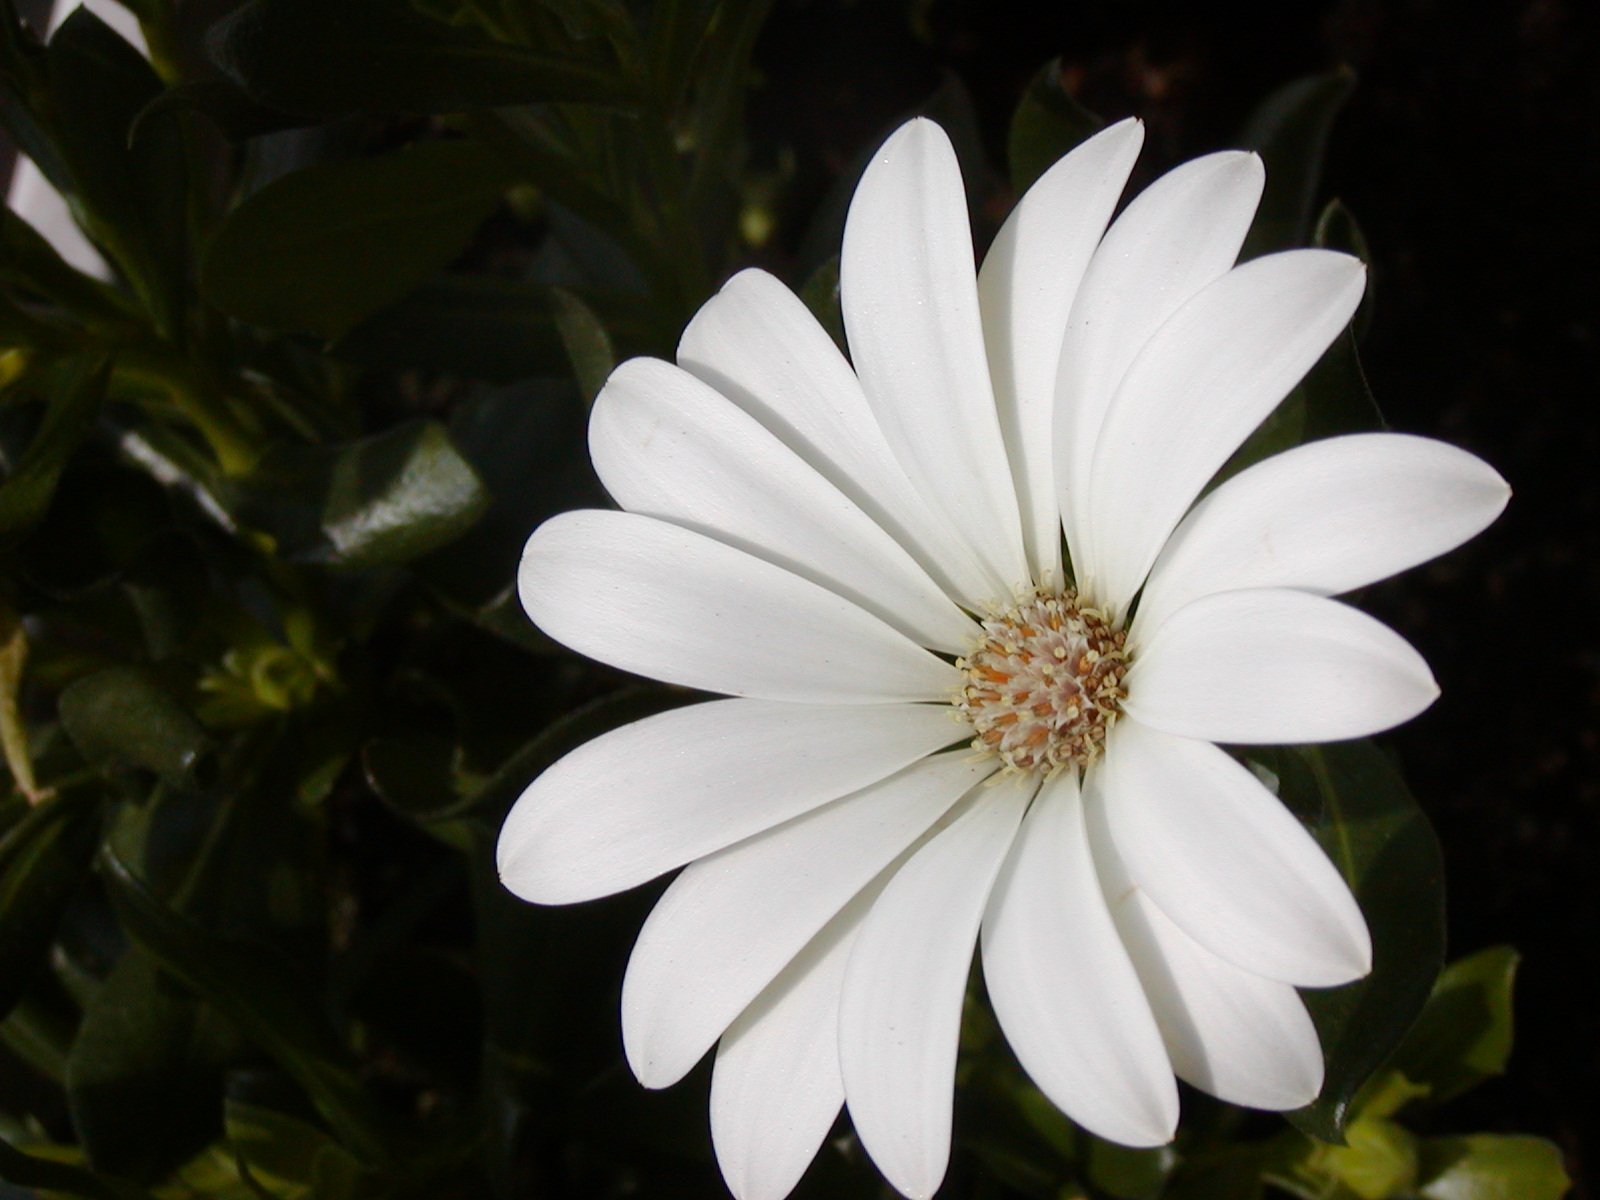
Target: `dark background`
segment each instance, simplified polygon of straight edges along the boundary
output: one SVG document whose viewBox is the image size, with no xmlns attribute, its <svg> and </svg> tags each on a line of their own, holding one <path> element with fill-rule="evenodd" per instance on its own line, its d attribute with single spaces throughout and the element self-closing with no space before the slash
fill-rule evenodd
<svg viewBox="0 0 1600 1200">
<path fill-rule="evenodd" d="M 1367 232 L 1374 260 L 1375 321 L 1362 352 L 1374 392 L 1396 430 L 1441 437 L 1482 455 L 1509 479 L 1516 495 L 1498 525 L 1449 558 L 1374 589 L 1363 603 L 1409 638 L 1440 670 L 1443 698 L 1393 738 L 1446 850 L 1452 957 L 1502 941 L 1522 949 L 1517 1050 L 1509 1073 L 1446 1110 L 1452 1129 L 1539 1133 L 1562 1144 L 1580 1196 L 1587 1196 L 1584 1110 L 1600 1077 L 1596 1052 L 1597 784 L 1600 582 L 1596 513 L 1600 507 L 1595 230 L 1600 166 L 1600 57 L 1595 54 L 1596 5 L 1567 0 L 1473 4 L 1392 0 L 1248 7 L 1106 3 L 1017 7 L 994 3 L 780 0 L 756 52 L 762 79 L 751 100 L 756 155 L 792 146 L 796 176 L 784 206 L 800 214 L 816 205 L 861 151 L 954 72 L 970 89 L 993 162 L 1003 163 L 1005 121 L 1031 75 L 1057 54 L 1079 99 L 1109 119 L 1138 114 L 1150 131 L 1135 187 L 1174 162 L 1228 144 L 1253 103 L 1284 81 L 1342 63 L 1355 68 L 1360 81 L 1333 134 L 1323 192 L 1346 201 Z"/>
<path fill-rule="evenodd" d="M 780 3 L 756 56 L 766 80 L 752 101 L 756 141 L 799 148 L 798 204 L 812 202 L 863 146 L 953 70 L 971 90 L 995 161 L 1003 162 L 1005 120 L 1031 74 L 1057 54 L 1079 99 L 1109 119 L 1138 114 L 1148 125 L 1147 148 L 1133 187 L 1180 159 L 1228 144 L 1254 102 L 1294 76 L 1348 63 L 1360 81 L 1333 133 L 1323 191 L 1347 202 L 1371 240 L 1376 321 L 1362 350 L 1373 391 L 1396 430 L 1445 438 L 1484 457 L 1508 478 L 1516 494 L 1495 527 L 1446 559 L 1374 589 L 1362 603 L 1395 626 L 1441 669 L 1442 699 L 1394 737 L 1414 789 L 1442 838 L 1448 871 L 1451 956 L 1506 941 L 1522 949 L 1517 1048 L 1508 1073 L 1448 1109 L 1453 1128 L 1540 1133 L 1561 1143 L 1583 1197 L 1586 1123 L 1597 1083 L 1596 972 L 1600 643 L 1600 503 L 1596 288 L 1600 96 L 1595 6 L 1554 0 L 1467 5 L 1411 0 L 1278 5 L 1271 9 L 1224 5 L 931 3 L 904 10 L 900 4 Z"/>
</svg>

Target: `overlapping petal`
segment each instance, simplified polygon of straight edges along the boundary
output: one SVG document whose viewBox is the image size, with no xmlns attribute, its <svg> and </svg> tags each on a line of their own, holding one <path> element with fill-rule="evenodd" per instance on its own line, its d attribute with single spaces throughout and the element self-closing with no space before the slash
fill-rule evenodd
<svg viewBox="0 0 1600 1200">
<path fill-rule="evenodd" d="M 636 1076 L 648 1087 L 666 1087 L 686 1074 L 732 1021 L 839 910 L 961 797 L 994 770 L 994 763 L 975 762 L 965 750 L 922 760 L 883 781 L 693 863 L 666 890 L 641 931 L 629 963 L 622 994 L 623 1047 Z"/>
<path fill-rule="evenodd" d="M 959 654 L 969 648 L 976 627 L 901 546 L 828 481 L 736 405 L 682 369 L 658 360 L 634 359 L 615 370 L 596 399 L 589 427 L 589 445 L 596 472 L 612 496 L 628 511 L 660 517 L 704 532 L 833 590 L 924 645 Z"/>
<path fill-rule="evenodd" d="M 1145 586 L 1132 633 L 1136 647 L 1172 613 L 1190 601 L 1209 594 L 1245 588 L 1288 587 L 1332 596 L 1379 580 L 1451 550 L 1487 527 L 1503 509 L 1510 495 L 1504 480 L 1481 459 L 1448 444 L 1418 437 L 1381 433 L 1353 435 L 1309 443 L 1264 460 L 1226 482 L 1196 505 L 1166 543 Z"/>
<path fill-rule="evenodd" d="M 841 254 L 840 300 L 852 361 L 883 432 L 912 480 L 1007 587 L 988 599 L 1003 600 L 1028 573 L 1017 502 L 987 368 L 965 192 L 955 154 L 942 129 L 921 118 L 904 124 L 875 155 L 858 185 L 846 223 Z"/>
<path fill-rule="evenodd" d="M 768 273 L 750 268 L 735 275 L 699 311 L 681 336 L 678 364 L 731 399 L 821 473 L 899 541 L 956 598 L 974 609 L 1014 582 L 989 571 L 909 479 L 876 421 L 858 378 L 837 346 L 793 292 Z"/>
<path fill-rule="evenodd" d="M 530 537 L 519 568 L 518 587 L 524 608 L 543 631 L 575 651 L 624 670 L 666 682 L 727 694 L 804 703 L 873 703 L 946 699 L 959 680 L 955 669 L 848 600 L 800 576 L 701 534 L 654 518 L 628 513 L 578 510 L 551 518 Z"/>
<path fill-rule="evenodd" d="M 1169 1142 L 1178 1120 L 1178 1099 L 1171 1068 L 1142 986 L 1107 909 L 1088 839 L 1077 777 L 1069 771 L 1046 783 L 1032 806 L 991 895 L 983 926 L 982 957 L 986 986 L 1001 1028 L 1025 1070 L 1049 1100 L 1090 1131 L 1126 1145 L 1151 1146 Z"/>
<path fill-rule="evenodd" d="M 1131 362 L 1157 328 L 1191 297 L 1232 268 L 1250 226 L 1262 192 L 1264 172 L 1257 156 L 1232 150 L 1193 160 L 1168 172 L 1135 197 L 1108 230 L 1079 287 L 1063 342 L 1057 380 L 1053 451 L 1059 503 L 1078 579 L 1094 574 L 1093 535 L 1088 519 L 1090 466 L 1106 411 Z"/>
<path fill-rule="evenodd" d="M 886 1178 L 907 1197 L 928 1198 L 938 1189 L 949 1160 L 952 1096 L 961 1010 L 974 947 L 988 895 L 1037 783 L 1029 777 L 1009 777 L 973 797 L 954 820 L 924 846 L 894 876 L 864 922 L 847 965 L 839 1019 L 839 1053 L 849 1110 L 861 1143 Z"/>
<path fill-rule="evenodd" d="M 1130 878 L 1176 925 L 1207 950 L 1250 973 L 1301 986 L 1331 986 L 1364 976 L 1371 967 L 1371 945 L 1365 922 L 1343 878 L 1304 828 L 1250 771 L 1208 742 L 1164 734 L 1134 721 L 1123 721 L 1112 732 L 1096 786 L 1110 836 Z"/>
<path fill-rule="evenodd" d="M 1387 626 L 1340 602 L 1289 589 L 1253 589 L 1206 596 L 1189 604 L 1167 618 L 1141 650 L 1127 675 L 1124 709 L 1139 722 L 1173 734 L 1231 744 L 1286 744 L 1341 740 L 1378 733 L 1415 717 L 1436 699 L 1439 690 L 1422 656 Z"/>
<path fill-rule="evenodd" d="M 1091 463 L 1088 499 L 1092 555 L 1080 583 L 1105 607 L 1123 616 L 1164 542 L 1207 481 L 1308 370 L 1349 321 L 1365 288 L 1365 266 L 1352 256 L 1321 250 L 1300 250 L 1262 257 L 1232 270 L 1188 300 L 1150 337 L 1124 375 L 1101 427 Z"/>
<path fill-rule="evenodd" d="M 1143 143 L 1143 124 L 1129 118 L 1088 139 L 1044 173 L 1021 198 L 989 248 L 977 279 L 990 376 L 1021 509 L 1025 545 L 1034 581 L 1062 582 L 1061 521 L 1054 472 L 1053 433 L 1056 381 L 1062 342 L 1078 288 Z"/>
<path fill-rule="evenodd" d="M 501 879 L 515 894 L 539 903 L 572 903 L 624 890 L 894 774 L 960 737 L 943 706 L 897 705 L 874 707 L 807 706 L 752 700 L 720 700 L 678 709 L 622 727 L 578 747 L 535 779 L 512 809 L 501 830 L 497 854 Z"/>
<path fill-rule="evenodd" d="M 1250 973 L 1204 949 L 1169 919 L 1131 879 L 1107 830 L 1103 802 L 1096 796 L 1086 808 L 1093 858 L 1123 946 L 1131 958 L 1175 1072 L 1182 1079 L 1228 1102 L 1270 1110 L 1290 1110 L 1312 1102 L 1322 1087 L 1324 1065 L 1317 1032 L 1294 986 Z"/>
</svg>

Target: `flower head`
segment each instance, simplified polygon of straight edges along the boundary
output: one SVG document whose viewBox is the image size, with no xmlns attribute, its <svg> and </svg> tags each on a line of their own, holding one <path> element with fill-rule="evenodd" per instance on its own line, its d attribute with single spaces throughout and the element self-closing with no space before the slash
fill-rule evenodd
<svg viewBox="0 0 1600 1200">
<path fill-rule="evenodd" d="M 976 272 L 959 169 L 942 130 L 919 119 L 880 149 L 857 188 L 844 237 L 840 289 L 850 362 L 785 286 L 757 270 L 736 275 L 693 319 L 674 364 L 638 359 L 619 366 L 596 402 L 589 435 L 595 468 L 624 512 L 569 512 L 534 532 L 519 573 L 524 606 L 544 631 L 579 652 L 637 674 L 729 696 L 642 720 L 583 745 L 536 779 L 507 818 L 498 847 L 502 879 L 527 900 L 565 904 L 625 889 L 686 864 L 640 931 L 623 990 L 627 1060 L 646 1087 L 671 1085 L 716 1045 L 711 1119 L 724 1177 L 742 1200 L 786 1194 L 846 1103 L 864 1147 L 893 1185 L 910 1197 L 933 1193 L 948 1163 L 958 1026 L 975 944 L 1001 1031 L 1043 1093 L 1088 1130 L 1133 1146 L 1168 1142 L 1178 1119 L 1174 1075 L 1229 1101 L 1276 1110 L 1304 1105 L 1321 1087 L 1322 1052 L 1296 988 L 1346 983 L 1370 969 L 1368 930 L 1345 882 L 1304 829 L 1249 770 L 1215 744 L 1296 743 L 1361 737 L 1410 719 L 1438 694 L 1427 665 L 1396 633 L 1332 597 L 1445 552 L 1492 522 L 1509 493 L 1480 460 L 1437 442 L 1385 433 L 1328 439 L 1282 453 L 1203 493 L 1222 465 L 1345 328 L 1365 288 L 1360 262 L 1325 250 L 1290 251 L 1235 265 L 1262 188 L 1261 162 L 1247 153 L 1212 154 L 1162 176 L 1110 221 L 1143 138 L 1138 122 L 1113 125 L 1062 159 L 1024 196 Z"/>
</svg>

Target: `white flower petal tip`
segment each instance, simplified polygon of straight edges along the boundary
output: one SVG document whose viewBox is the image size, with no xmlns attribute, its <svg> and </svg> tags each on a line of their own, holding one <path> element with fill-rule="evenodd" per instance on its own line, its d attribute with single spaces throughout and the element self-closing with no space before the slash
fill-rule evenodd
<svg viewBox="0 0 1600 1200">
<path fill-rule="evenodd" d="M 1176 611 L 1154 634 L 1127 672 L 1125 712 L 1138 722 L 1173 735 L 1231 744 L 1289 744 L 1345 740 L 1382 732 L 1414 718 L 1438 699 L 1440 688 L 1420 654 L 1386 625 L 1340 602 L 1288 589 L 1264 588 L 1205 596 Z"/>
<path fill-rule="evenodd" d="M 1097 790 L 1107 834 L 1131 881 L 1180 929 L 1206 950 L 1246 972 L 1300 987 L 1336 986 L 1365 976 L 1371 970 L 1372 950 L 1367 924 L 1343 877 L 1309 833 L 1248 769 L 1210 742 L 1169 735 L 1128 720 L 1116 726 L 1107 748 Z"/>
</svg>

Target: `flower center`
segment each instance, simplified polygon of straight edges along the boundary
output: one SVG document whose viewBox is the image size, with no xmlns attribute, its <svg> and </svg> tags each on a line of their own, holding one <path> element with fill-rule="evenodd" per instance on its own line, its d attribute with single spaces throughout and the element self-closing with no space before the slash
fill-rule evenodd
<svg viewBox="0 0 1600 1200">
<path fill-rule="evenodd" d="M 1038 593 L 1009 610 L 983 621 L 980 645 L 968 656 L 955 663 L 966 675 L 955 706 L 973 724 L 975 750 L 997 753 L 1009 770 L 1053 772 L 1069 767 L 1089 765 L 1101 754 L 1108 730 L 1120 714 L 1127 666 L 1124 631 L 1114 629 L 1101 612 L 1082 603 L 1071 589 L 1060 595 Z"/>
</svg>

